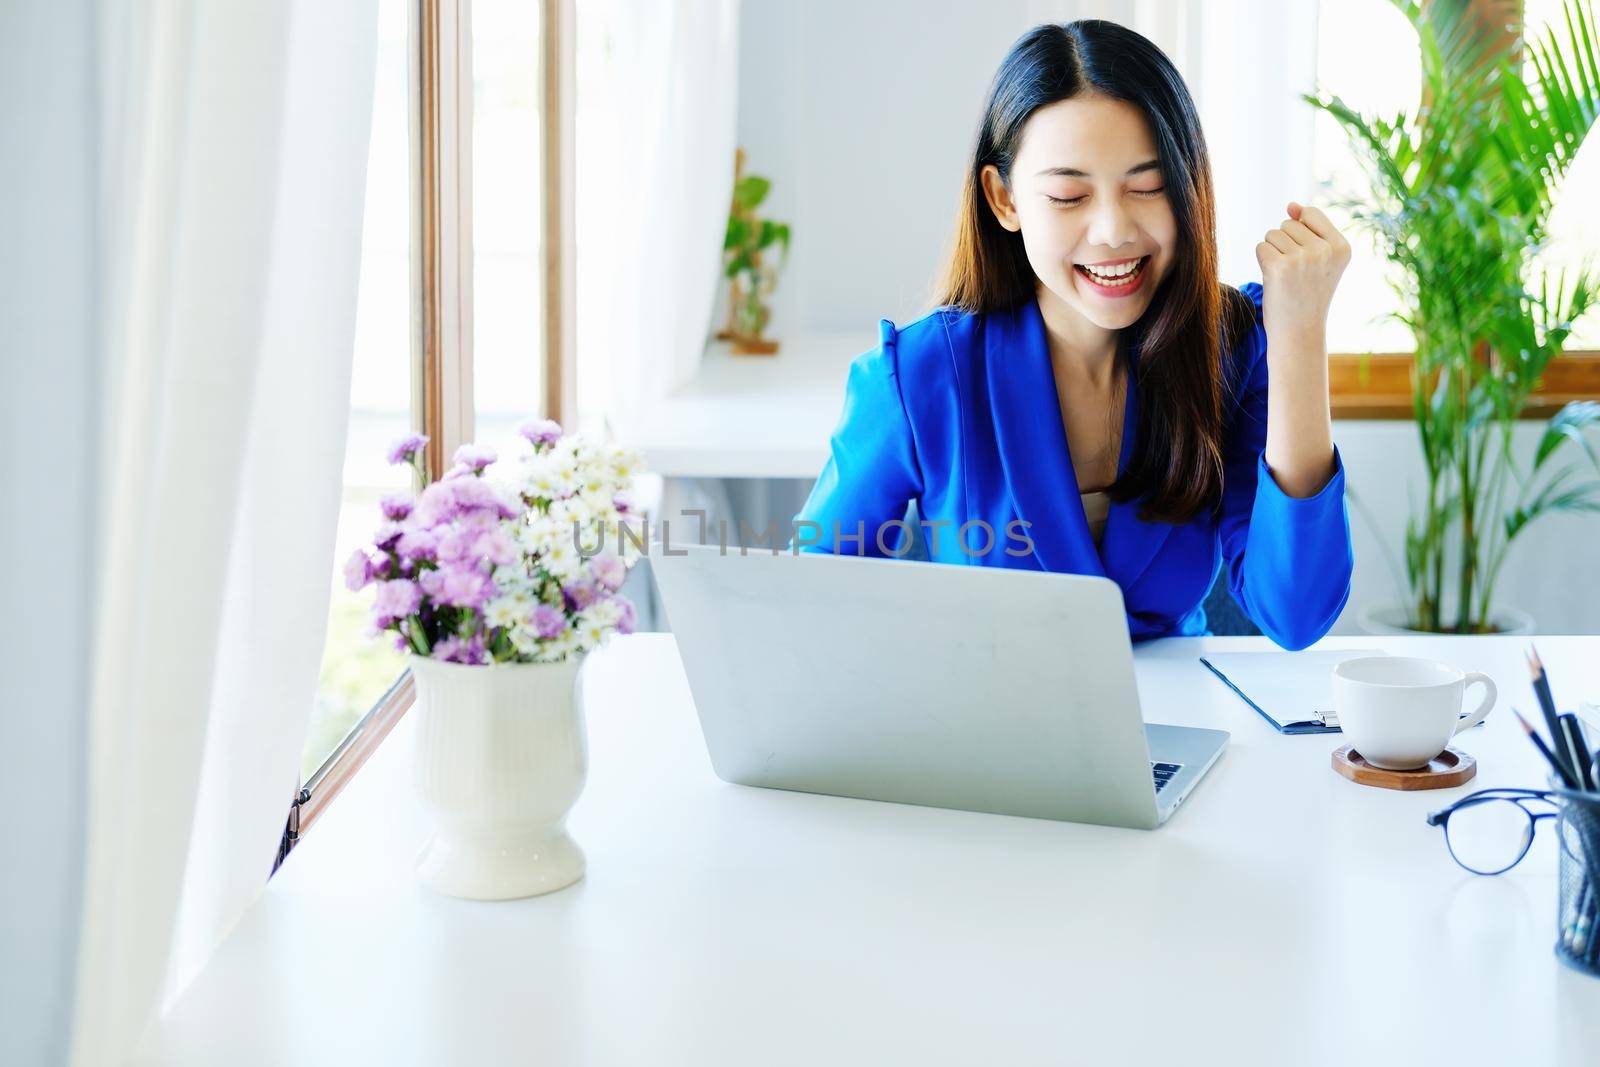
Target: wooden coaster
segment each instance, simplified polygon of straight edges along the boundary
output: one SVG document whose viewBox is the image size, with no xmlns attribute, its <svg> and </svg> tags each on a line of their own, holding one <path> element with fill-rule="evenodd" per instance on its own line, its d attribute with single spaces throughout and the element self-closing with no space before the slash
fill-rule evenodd
<svg viewBox="0 0 1600 1067">
<path fill-rule="evenodd" d="M 1370 765 L 1348 744 L 1332 752 L 1332 766 L 1337 773 L 1359 784 L 1383 788 L 1409 791 L 1448 788 L 1458 786 L 1472 779 L 1476 773 L 1476 761 L 1471 755 L 1449 748 L 1431 761 L 1427 767 L 1406 771 L 1387 770 Z"/>
</svg>

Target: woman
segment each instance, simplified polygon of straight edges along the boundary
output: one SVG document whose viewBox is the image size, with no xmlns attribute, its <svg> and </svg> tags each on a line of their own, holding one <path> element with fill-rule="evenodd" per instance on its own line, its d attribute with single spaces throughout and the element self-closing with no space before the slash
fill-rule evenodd
<svg viewBox="0 0 1600 1067">
<path fill-rule="evenodd" d="M 1141 35 L 1110 22 L 1087 20 L 1035 28 L 1015 43 L 994 80 L 978 135 L 939 308 L 904 328 L 882 321 L 880 347 L 854 359 L 830 458 L 797 519 L 797 543 L 809 550 L 903 556 L 913 544 L 905 512 L 914 501 L 929 558 L 936 561 L 1098 575 L 1119 583 L 1133 640 L 1207 633 L 1202 602 L 1224 562 L 1232 595 L 1260 629 L 1282 647 L 1299 650 L 1325 634 L 1348 600 L 1353 560 L 1339 453 L 1332 443 L 1325 344 L 1326 314 L 1350 247 L 1321 211 L 1296 204 L 1255 249 L 1264 281 L 1235 290 L 1218 281 L 1212 180 L 1195 106 L 1180 76 L 1162 52 Z"/>
</svg>

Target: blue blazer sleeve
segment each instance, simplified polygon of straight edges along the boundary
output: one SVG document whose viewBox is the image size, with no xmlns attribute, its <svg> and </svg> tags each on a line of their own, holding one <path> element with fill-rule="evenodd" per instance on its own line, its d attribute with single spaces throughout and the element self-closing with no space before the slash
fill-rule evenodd
<svg viewBox="0 0 1600 1067">
<path fill-rule="evenodd" d="M 1261 317 L 1262 286 L 1253 282 L 1240 288 L 1256 307 L 1255 327 L 1233 354 L 1243 368 L 1243 388 L 1224 446 L 1224 487 L 1218 533 L 1232 596 L 1263 632 L 1284 649 L 1299 650 L 1325 636 L 1349 598 L 1354 559 L 1346 508 L 1344 472 L 1337 445 L 1334 449 L 1334 473 L 1322 490 L 1307 498 L 1290 497 L 1279 487 L 1264 459 L 1267 423 L 1268 371 L 1265 334 Z"/>
<path fill-rule="evenodd" d="M 850 365 L 844 408 L 830 441 L 830 456 L 796 520 L 795 542 L 805 551 L 879 556 L 904 554 L 910 532 L 904 521 L 909 502 L 922 493 L 922 481 L 915 454 L 911 429 L 901 397 L 893 323 L 886 319 L 880 322 L 880 346 L 855 358 Z"/>
</svg>

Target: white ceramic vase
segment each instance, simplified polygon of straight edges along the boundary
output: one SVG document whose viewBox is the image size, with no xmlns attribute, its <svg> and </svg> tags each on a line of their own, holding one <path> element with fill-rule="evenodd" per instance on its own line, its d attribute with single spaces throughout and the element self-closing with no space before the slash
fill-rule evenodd
<svg viewBox="0 0 1600 1067">
<path fill-rule="evenodd" d="M 424 884 L 446 895 L 481 900 L 512 899 L 556 891 L 578 881 L 585 871 L 584 855 L 565 829 L 566 816 L 581 793 L 587 773 L 587 745 L 578 681 L 582 658 L 569 655 L 562 663 L 470 665 L 448 663 L 414 655 L 408 658 L 417 685 L 415 771 L 416 789 L 435 830 L 418 855 L 417 872 Z"/>
</svg>

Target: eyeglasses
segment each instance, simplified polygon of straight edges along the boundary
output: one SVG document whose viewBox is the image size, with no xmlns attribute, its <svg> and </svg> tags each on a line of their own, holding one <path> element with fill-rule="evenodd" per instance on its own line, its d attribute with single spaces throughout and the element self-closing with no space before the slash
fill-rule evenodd
<svg viewBox="0 0 1600 1067">
<path fill-rule="evenodd" d="M 1427 823 L 1444 829 L 1448 849 L 1456 863 L 1474 874 L 1497 875 L 1514 867 L 1529 851 L 1540 821 L 1557 817 L 1556 803 L 1550 790 L 1498 788 L 1479 791 L 1462 798 L 1446 808 L 1428 815 Z"/>
</svg>

